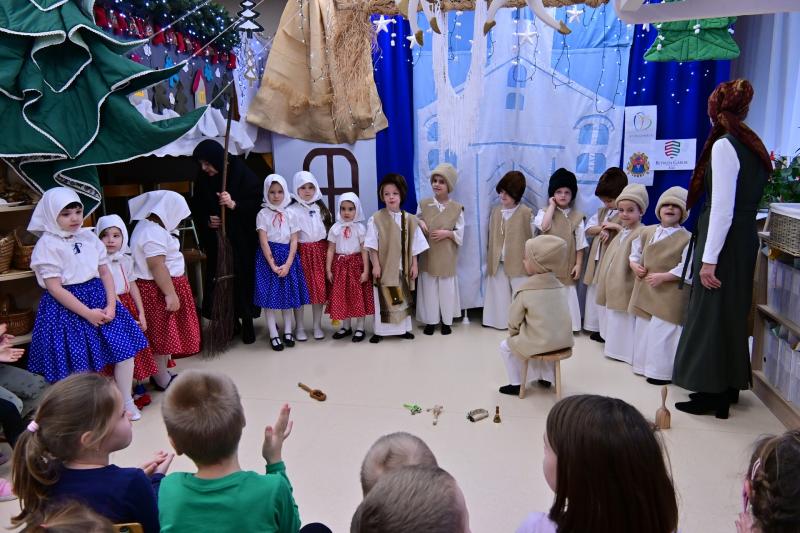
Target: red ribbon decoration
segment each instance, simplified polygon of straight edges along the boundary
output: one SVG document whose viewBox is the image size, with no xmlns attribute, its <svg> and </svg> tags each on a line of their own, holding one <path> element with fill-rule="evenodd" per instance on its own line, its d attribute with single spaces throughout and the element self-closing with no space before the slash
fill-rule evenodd
<svg viewBox="0 0 800 533">
<path fill-rule="evenodd" d="M 272 223 L 273 227 L 281 227 L 284 220 L 284 216 L 282 212 L 277 212 L 273 217 Z M 277 220 L 277 225 L 276 223 Z"/>
<path fill-rule="evenodd" d="M 352 233 L 351 228 L 350 226 L 345 226 L 343 233 L 345 238 L 348 239 L 350 238 Z"/>
</svg>

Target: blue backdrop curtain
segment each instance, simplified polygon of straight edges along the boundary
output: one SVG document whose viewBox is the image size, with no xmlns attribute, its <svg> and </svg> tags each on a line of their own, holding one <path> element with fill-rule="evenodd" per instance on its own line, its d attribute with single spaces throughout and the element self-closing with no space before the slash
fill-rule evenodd
<svg viewBox="0 0 800 533">
<path fill-rule="evenodd" d="M 626 106 L 658 105 L 657 139 L 675 139 L 696 138 L 698 158 L 711 127 L 707 112 L 707 99 L 718 83 L 728 80 L 730 75 L 730 61 L 662 62 L 647 62 L 642 58 L 657 36 L 657 29 L 652 25 L 648 31 L 638 24 L 635 29 L 630 58 L 626 100 Z M 688 187 L 692 171 L 655 171 L 653 186 L 649 187 L 650 206 L 644 220 L 646 224 L 658 223 L 654 213 L 657 201 L 662 192 L 672 186 Z M 701 209 L 695 208 L 687 224 L 691 229 Z"/>
<path fill-rule="evenodd" d="M 376 139 L 376 162 L 378 183 L 386 173 L 397 173 L 403 175 L 408 183 L 408 193 L 402 207 L 412 213 L 416 213 L 417 207 L 416 190 L 414 180 L 414 121 L 413 98 L 413 73 L 412 52 L 407 45 L 406 37 L 411 34 L 408 21 L 400 15 L 393 17 L 394 22 L 388 25 L 388 31 L 380 31 L 377 35 L 377 46 L 373 54 L 374 76 L 384 113 L 388 119 L 389 127 L 379 132 Z M 385 205 L 379 200 L 379 206 Z M 374 21 L 380 17 L 373 17 Z"/>
</svg>

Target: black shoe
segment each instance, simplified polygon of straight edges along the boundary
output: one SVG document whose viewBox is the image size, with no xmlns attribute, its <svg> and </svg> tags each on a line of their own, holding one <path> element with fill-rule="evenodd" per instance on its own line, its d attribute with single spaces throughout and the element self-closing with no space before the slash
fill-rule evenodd
<svg viewBox="0 0 800 533">
<path fill-rule="evenodd" d="M 714 413 L 717 419 L 727 419 L 729 416 L 729 402 L 725 393 L 721 394 L 715 394 L 705 393 L 707 394 L 696 399 L 685 402 L 677 402 L 674 407 L 683 412 L 696 415 L 702 415 Z"/>
<path fill-rule="evenodd" d="M 350 328 L 344 329 L 346 328 L 342 328 L 335 332 L 332 336 L 333 339 L 341 339 L 346 337 L 352 335 L 352 329 Z"/>
<path fill-rule="evenodd" d="M 401 338 L 410 340 L 415 338 L 414 334 L 410 332 L 407 332 L 402 335 L 401 334 Z"/>
<path fill-rule="evenodd" d="M 356 343 L 361 342 L 365 339 L 365 334 L 364 330 L 356 330 L 352 337 L 352 342 Z"/>
<path fill-rule="evenodd" d="M 672 383 L 672 381 L 670 380 L 663 380 L 652 378 L 646 378 L 647 382 L 653 385 L 660 385 L 658 386 L 668 385 Z"/>
<path fill-rule="evenodd" d="M 295 339 L 294 335 L 290 333 L 286 333 L 285 335 L 284 333 L 283 340 L 284 344 L 288 347 L 294 347 L 295 345 Z"/>
<path fill-rule="evenodd" d="M 270 339 L 271 346 L 274 351 L 282 351 L 284 350 L 284 346 L 282 342 L 281 341 L 280 337 L 274 337 Z"/>
<path fill-rule="evenodd" d="M 605 341 L 602 337 L 599 332 L 594 332 L 590 335 L 590 339 L 597 342 L 604 343 Z"/>
<path fill-rule="evenodd" d="M 425 326 L 423 330 L 423 334 L 428 335 L 433 335 L 435 330 L 435 326 L 430 324 L 429 324 Z"/>
<path fill-rule="evenodd" d="M 739 390 L 737 389 L 730 388 L 727 392 L 729 402 L 732 404 L 738 404 L 739 398 Z M 691 400 L 702 398 L 708 396 L 708 393 L 697 392 L 689 394 Z"/>
<path fill-rule="evenodd" d="M 170 379 L 166 386 L 163 387 L 158 384 L 154 377 L 150 377 L 150 383 L 153 388 L 157 391 L 162 392 L 166 391 L 177 376 L 177 374 L 170 374 Z"/>
<path fill-rule="evenodd" d="M 370 344 L 371 343 L 375 344 L 380 343 L 383 337 L 379 335 L 375 334 L 369 339 Z"/>
<path fill-rule="evenodd" d="M 243 344 L 253 344 L 256 339 L 252 319 L 243 319 L 242 321 L 241 336 Z"/>
<path fill-rule="evenodd" d="M 552 384 L 551 382 L 543 379 L 541 379 L 537 381 L 542 387 L 546 388 L 550 388 Z"/>
<path fill-rule="evenodd" d="M 520 392 L 520 385 L 509 385 L 511 384 L 499 387 L 499 392 L 503 394 L 509 395 L 518 396 Z"/>
<path fill-rule="evenodd" d="M 444 335 L 449 335 L 452 333 L 452 329 L 451 326 L 444 324 L 442 324 L 441 329 L 441 334 Z"/>
</svg>

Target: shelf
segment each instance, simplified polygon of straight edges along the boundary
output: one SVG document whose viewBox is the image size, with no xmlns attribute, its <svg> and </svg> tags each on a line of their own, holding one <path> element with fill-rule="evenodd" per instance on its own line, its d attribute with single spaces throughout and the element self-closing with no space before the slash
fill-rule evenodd
<svg viewBox="0 0 800 533">
<path fill-rule="evenodd" d="M 11 212 L 32 211 L 35 207 L 35 205 L 24 205 L 8 207 L 4 207 L 0 204 L 0 214 Z"/>
<path fill-rule="evenodd" d="M 787 400 L 784 399 L 780 391 L 771 384 L 761 370 L 756 370 L 752 372 L 753 378 L 753 391 L 779 420 L 789 429 L 793 429 L 800 428 L 800 408 Z"/>
<path fill-rule="evenodd" d="M 9 281 L 33 277 L 36 276 L 32 270 L 20 270 L 12 269 L 0 275 L 0 282 Z"/>
<path fill-rule="evenodd" d="M 789 319 L 781 315 L 768 305 L 761 304 L 757 306 L 757 310 L 767 317 L 792 331 L 796 335 L 800 335 L 800 325 Z"/>
<path fill-rule="evenodd" d="M 24 344 L 28 344 L 31 342 L 32 336 L 32 332 L 30 332 L 24 335 L 16 336 L 11 342 L 11 344 L 15 346 Z"/>
</svg>

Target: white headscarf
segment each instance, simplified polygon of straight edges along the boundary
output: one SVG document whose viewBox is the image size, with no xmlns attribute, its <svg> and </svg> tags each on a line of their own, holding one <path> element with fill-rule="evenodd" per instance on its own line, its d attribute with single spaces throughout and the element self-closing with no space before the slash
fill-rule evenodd
<svg viewBox="0 0 800 533">
<path fill-rule="evenodd" d="M 346 192 L 339 196 L 336 207 L 336 220 L 343 225 L 348 225 L 352 222 L 361 222 L 365 220 L 365 218 L 359 197 L 354 192 Z M 350 223 L 340 219 L 341 213 L 341 205 L 343 201 L 347 201 L 351 202 L 355 205 L 356 211 L 355 217 Z"/>
<path fill-rule="evenodd" d="M 144 193 L 129 200 L 129 207 L 132 221 L 145 219 L 152 214 L 157 215 L 168 232 L 175 230 L 182 221 L 192 214 L 185 199 L 181 194 L 168 190 L 157 190 Z"/>
<path fill-rule="evenodd" d="M 285 209 L 291 202 L 291 195 L 289 194 L 288 187 L 284 178 L 277 174 L 271 174 L 265 178 L 263 192 L 264 196 L 262 206 L 271 209 L 271 210 L 283 213 Z M 278 206 L 272 205 L 269 201 L 268 191 L 272 183 L 278 183 L 283 188 L 284 196 L 282 203 Z"/>
<path fill-rule="evenodd" d="M 298 171 L 293 178 L 293 188 L 292 195 L 298 202 L 307 207 L 323 198 L 317 181 L 314 175 L 307 171 Z M 310 201 L 306 201 L 301 198 L 298 191 L 300 187 L 308 183 L 314 184 L 315 190 L 314 195 Z"/>
<path fill-rule="evenodd" d="M 46 191 L 36 206 L 33 213 L 27 229 L 35 235 L 40 236 L 45 233 L 51 233 L 63 237 L 71 237 L 75 233 L 61 229 L 57 221 L 59 213 L 68 205 L 76 202 L 83 205 L 78 195 L 74 190 L 64 187 L 56 187 Z"/>
<path fill-rule="evenodd" d="M 109 260 L 114 261 L 119 260 L 120 256 L 131 253 L 129 246 L 129 237 L 127 228 L 122 218 L 115 214 L 100 217 L 94 230 L 99 239 L 104 230 L 114 227 L 120 230 L 122 237 L 122 243 L 119 250 L 113 254 L 109 254 Z"/>
</svg>

